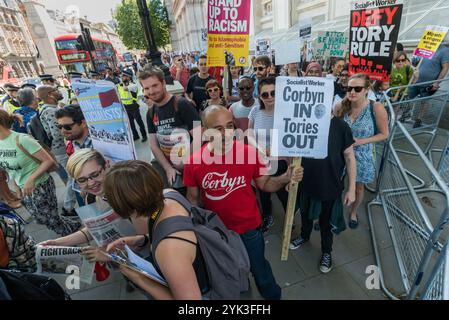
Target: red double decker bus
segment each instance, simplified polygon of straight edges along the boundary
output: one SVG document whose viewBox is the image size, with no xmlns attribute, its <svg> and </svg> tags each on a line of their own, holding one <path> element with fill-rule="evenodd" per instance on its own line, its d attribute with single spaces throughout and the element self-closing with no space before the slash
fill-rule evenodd
<svg viewBox="0 0 449 320">
<path fill-rule="evenodd" d="M 117 53 L 111 42 L 92 37 L 95 49 L 96 50 L 91 52 L 92 54 L 85 48 L 80 35 L 74 34 L 67 34 L 69 35 L 60 36 L 54 39 L 57 57 L 64 73 L 74 72 L 87 73 L 91 70 L 93 70 L 93 64 L 95 64 L 96 70 L 99 72 L 103 72 L 107 66 L 114 69 L 117 65 Z"/>
</svg>

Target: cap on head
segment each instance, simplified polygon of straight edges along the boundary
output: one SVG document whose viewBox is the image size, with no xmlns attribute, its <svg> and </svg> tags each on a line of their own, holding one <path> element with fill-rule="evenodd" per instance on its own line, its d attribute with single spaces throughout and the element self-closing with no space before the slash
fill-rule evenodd
<svg viewBox="0 0 449 320">
<path fill-rule="evenodd" d="M 125 70 L 122 72 L 122 76 L 127 76 L 131 78 L 133 78 L 134 75 L 133 74 L 130 70 Z"/>
<path fill-rule="evenodd" d="M 22 84 L 21 89 L 29 88 L 34 89 L 38 88 L 37 87 L 35 84 L 29 83 L 24 83 L 26 84 Z"/>
<path fill-rule="evenodd" d="M 69 72 L 68 75 L 71 79 L 80 78 L 82 78 L 82 74 L 78 72 Z"/>
<path fill-rule="evenodd" d="M 52 82 L 56 81 L 53 76 L 54 75 L 46 74 L 41 74 L 43 75 L 39 75 L 39 77 L 41 80 L 42 81 L 54 81 Z"/>
<path fill-rule="evenodd" d="M 9 83 L 8 83 L 4 85 L 4 89 L 7 91 L 16 91 L 20 90 L 20 87 L 17 86 L 13 84 Z"/>
</svg>

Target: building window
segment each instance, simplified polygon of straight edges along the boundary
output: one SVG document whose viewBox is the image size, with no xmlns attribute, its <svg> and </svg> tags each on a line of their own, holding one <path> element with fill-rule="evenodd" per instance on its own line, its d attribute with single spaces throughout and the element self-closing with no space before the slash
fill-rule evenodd
<svg viewBox="0 0 449 320">
<path fill-rule="evenodd" d="M 271 15 L 272 13 L 272 3 L 271 1 L 266 3 L 263 6 L 263 14 L 266 15 Z"/>
<path fill-rule="evenodd" d="M 13 24 L 16 26 L 19 26 L 19 24 L 15 16 L 11 16 Z"/>
<path fill-rule="evenodd" d="M 11 20 L 9 16 L 9 15 L 6 14 L 4 15 L 6 23 L 11 25 L 12 23 L 11 24 Z"/>
</svg>

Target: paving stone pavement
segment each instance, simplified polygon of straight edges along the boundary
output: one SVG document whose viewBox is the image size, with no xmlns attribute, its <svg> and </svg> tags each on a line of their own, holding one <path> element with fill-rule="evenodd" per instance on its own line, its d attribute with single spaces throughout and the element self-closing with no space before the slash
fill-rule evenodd
<svg viewBox="0 0 449 320">
<path fill-rule="evenodd" d="M 283 211 L 277 198 L 273 196 L 275 224 L 265 237 L 266 243 L 266 255 L 271 264 L 276 278 L 282 289 L 283 299 L 292 300 L 326 299 L 345 300 L 362 300 L 387 299 L 386 295 L 380 290 L 376 289 L 371 290 L 367 289 L 366 282 L 369 275 L 366 271 L 368 267 L 374 265 L 375 261 L 366 212 L 366 204 L 375 196 L 367 191 L 365 202 L 359 213 L 360 227 L 355 230 L 347 230 L 334 238 L 333 269 L 328 275 L 319 274 L 318 263 L 320 256 L 320 237 L 319 232 L 313 231 L 311 241 L 298 250 L 290 252 L 288 261 L 284 262 L 280 260 L 281 252 L 283 221 Z M 107 281 L 101 282 L 95 281 L 89 286 L 83 284 L 80 290 L 69 291 L 73 300 L 140 300 L 147 298 L 137 290 L 130 293 L 126 291 L 126 283 L 122 275 L 116 271 L 111 271 L 111 275 Z M 379 240 L 385 268 L 383 272 L 392 289 L 401 292 L 402 289 L 387 226 L 381 210 L 377 209 L 374 219 L 376 235 Z M 26 228 L 29 234 L 33 236 L 37 242 L 57 237 L 45 227 L 31 222 Z M 136 146 L 139 158 L 146 161 L 151 159 L 149 144 L 137 142 Z M 253 300 L 262 299 L 258 292 L 252 279 L 251 290 L 242 295 L 242 299 Z M 57 185 L 58 199 L 62 200 L 63 186 L 59 178 L 55 178 Z M 437 137 L 436 146 L 441 147 L 445 142 L 448 136 L 444 133 Z M 59 275 L 54 277 L 64 286 L 65 276 Z M 294 237 L 298 234 L 300 227 L 298 224 L 293 233 Z M 22 211 L 22 215 L 27 218 L 27 214 Z M 146 111 L 142 108 L 142 115 Z M 299 221 L 297 216 L 294 221 Z"/>
</svg>

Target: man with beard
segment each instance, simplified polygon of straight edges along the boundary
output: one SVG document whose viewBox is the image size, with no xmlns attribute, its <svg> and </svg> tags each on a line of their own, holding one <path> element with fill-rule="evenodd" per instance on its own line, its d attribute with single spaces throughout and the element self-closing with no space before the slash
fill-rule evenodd
<svg viewBox="0 0 449 320">
<path fill-rule="evenodd" d="M 187 152 L 190 148 L 191 137 L 193 132 L 194 121 L 200 121 L 199 115 L 192 103 L 181 97 L 175 97 L 167 91 L 164 73 L 162 70 L 156 67 L 149 67 L 141 71 L 138 76 L 146 101 L 150 101 L 154 103 L 147 113 L 147 120 L 150 144 L 152 152 L 155 158 L 152 163 L 154 168 L 159 172 L 164 181 L 165 187 L 171 187 L 185 194 L 186 191 L 182 183 L 182 174 L 184 166 L 183 159 L 187 156 Z"/>
</svg>

